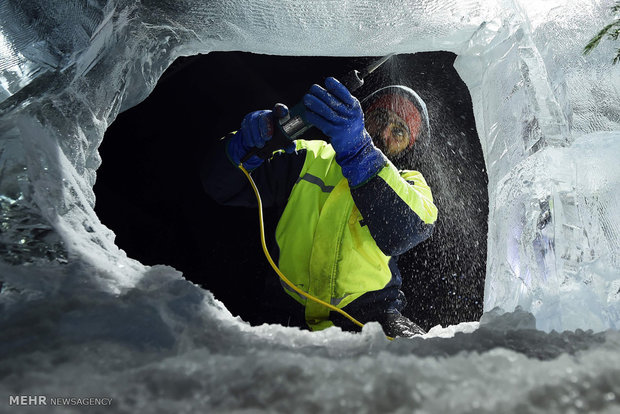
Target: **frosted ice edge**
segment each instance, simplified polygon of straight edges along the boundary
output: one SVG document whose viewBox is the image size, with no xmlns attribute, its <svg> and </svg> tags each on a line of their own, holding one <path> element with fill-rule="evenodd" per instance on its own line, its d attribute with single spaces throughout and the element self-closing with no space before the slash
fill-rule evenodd
<svg viewBox="0 0 620 414">
<path fill-rule="evenodd" d="M 459 54 L 457 69 L 471 90 L 478 131 L 488 167 L 491 210 L 488 250 L 489 259 L 487 283 L 496 287 L 515 280 L 514 271 L 507 282 L 497 269 L 511 267 L 503 244 L 512 237 L 498 222 L 498 215 L 511 205 L 498 204 L 496 187 L 522 162 L 546 148 L 569 146 L 576 136 L 570 134 L 573 110 L 580 133 L 586 120 L 597 120 L 590 128 L 620 129 L 612 114 L 619 97 L 588 80 L 590 73 L 618 85 L 604 70 L 604 53 L 612 47 L 605 43 L 589 62 L 578 58 L 588 31 L 573 32 L 574 27 L 598 25 L 606 16 L 604 4 L 574 2 L 533 6 L 510 1 L 422 2 L 389 2 L 379 10 L 371 3 L 318 1 L 300 2 L 274 10 L 267 1 L 217 3 L 154 1 L 138 3 L 127 1 L 89 2 L 85 8 L 63 4 L 56 8 L 44 1 L 3 3 L 0 12 L 3 18 L 0 78 L 6 100 L 0 104 L 1 194 L 18 201 L 21 210 L 33 208 L 32 221 L 55 229 L 73 261 L 85 261 L 110 269 L 110 283 L 128 282 L 125 271 L 139 272 L 141 268 L 114 245 L 114 235 L 100 223 L 92 210 L 94 199 L 92 188 L 100 160 L 96 151 L 106 128 L 121 110 L 136 104 L 150 93 L 162 71 L 179 55 L 235 49 L 274 54 L 371 55 L 444 49 Z M 528 288 L 510 290 L 510 297 L 488 295 L 487 303 L 509 306 L 515 301 L 538 310 L 527 301 L 534 293 Z M 15 234 L 4 243 L 18 242 L 21 229 L 14 220 L 6 218 L 2 224 Z M 538 220 L 531 210 L 522 226 L 535 226 Z M 547 323 L 539 317 L 545 327 L 562 329 L 564 322 Z M 602 111 L 592 97 L 602 97 Z M 27 30 L 20 32 L 14 28 L 25 23 Z M 34 43 L 18 37 L 25 32 Z M 607 322 L 615 318 L 613 306 Z M 530 239 L 523 249 L 533 249 Z M 558 40 L 557 32 L 570 41 Z M 610 273 L 608 268 L 593 271 Z M 39 13 L 49 8 L 49 15 Z M 576 13 L 586 10 L 584 17 Z"/>
</svg>

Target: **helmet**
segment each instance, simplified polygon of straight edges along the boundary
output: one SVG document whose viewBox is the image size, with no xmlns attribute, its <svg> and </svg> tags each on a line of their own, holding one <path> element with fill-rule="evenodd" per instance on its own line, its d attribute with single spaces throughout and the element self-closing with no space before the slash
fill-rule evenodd
<svg viewBox="0 0 620 414">
<path fill-rule="evenodd" d="M 390 111 L 395 114 L 404 121 L 409 134 L 409 141 L 404 145 L 404 149 L 411 148 L 416 140 L 423 139 L 430 137 L 430 129 L 428 113 L 424 102 L 415 91 L 405 86 L 399 85 L 391 85 L 382 88 L 374 92 L 362 100 L 362 107 L 367 118 L 369 118 L 373 113 Z M 381 148 L 381 140 L 377 137 L 372 137 L 376 144 Z M 402 151 L 403 154 L 408 151 Z"/>
</svg>

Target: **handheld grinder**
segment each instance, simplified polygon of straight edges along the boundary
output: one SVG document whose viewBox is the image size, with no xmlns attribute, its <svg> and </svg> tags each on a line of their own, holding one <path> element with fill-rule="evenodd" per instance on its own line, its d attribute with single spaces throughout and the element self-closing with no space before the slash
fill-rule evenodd
<svg viewBox="0 0 620 414">
<path fill-rule="evenodd" d="M 261 148 L 253 148 L 245 155 L 241 161 L 242 163 L 248 160 L 252 156 L 256 155 L 264 159 L 268 158 L 277 150 L 285 147 L 292 141 L 307 136 L 312 136 L 312 139 L 321 139 L 329 142 L 329 138 L 309 122 L 305 117 L 306 109 L 302 101 L 291 108 L 286 116 L 278 119 L 276 125 L 272 139 L 266 142 L 265 146 Z M 364 78 L 373 72 L 391 58 L 394 54 L 389 54 L 365 67 L 362 71 L 352 70 L 340 78 L 338 80 L 352 93 L 364 84 Z"/>
</svg>

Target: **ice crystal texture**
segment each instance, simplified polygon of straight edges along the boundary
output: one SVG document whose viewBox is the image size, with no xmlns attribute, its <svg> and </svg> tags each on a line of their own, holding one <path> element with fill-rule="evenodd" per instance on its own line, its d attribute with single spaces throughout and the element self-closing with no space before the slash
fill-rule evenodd
<svg viewBox="0 0 620 414">
<path fill-rule="evenodd" d="M 422 409 L 426 412 L 524 412 L 611 411 L 618 409 L 620 364 L 617 329 L 620 315 L 620 197 L 620 67 L 610 65 L 617 44 L 606 40 L 587 58 L 580 53 L 589 39 L 610 20 L 611 1 L 448 1 L 336 2 L 329 0 L 268 1 L 122 0 L 71 2 L 55 0 L 11 0 L 0 3 L 0 304 L 2 394 L 112 396 L 118 412 L 134 412 L 152 404 L 162 412 L 202 410 L 333 411 L 344 408 L 365 412 Z M 288 55 L 364 56 L 446 50 L 459 55 L 454 66 L 469 88 L 489 178 L 489 235 L 484 317 L 477 331 L 477 322 L 432 331 L 426 339 L 386 341 L 373 323 L 360 336 L 333 329 L 315 334 L 277 326 L 252 327 L 234 318 L 205 291 L 189 283 L 170 267 L 147 267 L 130 258 L 114 244 L 114 234 L 95 217 L 93 186 L 100 160 L 97 150 L 105 131 L 120 111 L 136 105 L 150 93 L 159 77 L 176 57 L 225 50 Z M 556 332 L 581 328 L 607 332 Z"/>
</svg>

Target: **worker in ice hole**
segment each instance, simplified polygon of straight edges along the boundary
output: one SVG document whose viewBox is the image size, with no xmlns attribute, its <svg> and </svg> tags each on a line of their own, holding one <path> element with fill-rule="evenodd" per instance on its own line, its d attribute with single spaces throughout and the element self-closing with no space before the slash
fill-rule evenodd
<svg viewBox="0 0 620 414">
<path fill-rule="evenodd" d="M 330 144 L 320 140 L 296 140 L 266 160 L 254 155 L 243 164 L 255 180 L 264 205 L 278 207 L 281 213 L 275 232 L 276 242 L 274 260 L 287 278 L 302 290 L 345 311 L 362 323 L 378 321 L 388 336 L 410 337 L 424 332 L 422 328 L 401 314 L 407 300 L 401 290 L 402 280 L 397 261 L 399 256 L 431 236 L 437 215 L 430 188 L 419 171 L 399 171 L 391 162 L 411 152 L 416 141 L 430 138 L 430 131 L 426 106 L 414 91 L 404 86 L 389 86 L 378 90 L 360 102 L 335 78 L 326 78 L 324 88 L 314 84 L 303 98 L 307 120 L 331 139 Z M 287 115 L 288 109 L 279 103 L 274 109 L 251 112 L 245 116 L 238 131 L 223 138 L 205 160 L 201 173 L 205 190 L 217 202 L 224 205 L 257 207 L 256 197 L 247 179 L 237 166 L 251 148 L 261 147 L 272 138 L 276 119 Z M 303 297 L 282 282 L 282 287 L 298 304 L 286 299 L 311 330 L 319 330 L 335 325 L 345 330 L 358 330 L 357 326 L 338 313 Z"/>
</svg>

